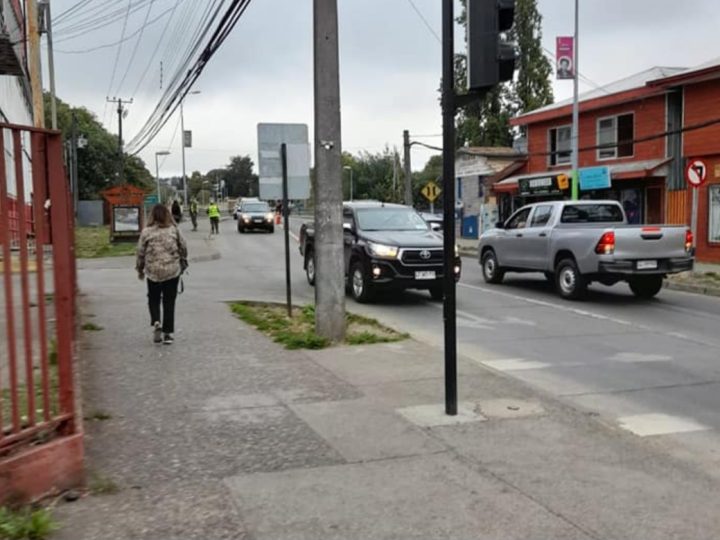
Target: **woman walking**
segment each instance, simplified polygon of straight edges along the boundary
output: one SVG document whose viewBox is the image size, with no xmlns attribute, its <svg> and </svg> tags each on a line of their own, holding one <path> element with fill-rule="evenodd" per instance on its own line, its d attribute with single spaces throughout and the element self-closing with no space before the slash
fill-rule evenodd
<svg viewBox="0 0 720 540">
<path fill-rule="evenodd" d="M 148 225 L 142 232 L 138 243 L 136 269 L 140 280 L 147 278 L 148 302 L 153 331 L 154 343 L 173 344 L 175 304 L 179 280 L 187 259 L 187 247 L 184 239 L 175 225 L 169 210 L 163 205 L 158 204 L 153 207 Z M 161 302 L 162 304 L 162 323 L 161 320 Z"/>
</svg>

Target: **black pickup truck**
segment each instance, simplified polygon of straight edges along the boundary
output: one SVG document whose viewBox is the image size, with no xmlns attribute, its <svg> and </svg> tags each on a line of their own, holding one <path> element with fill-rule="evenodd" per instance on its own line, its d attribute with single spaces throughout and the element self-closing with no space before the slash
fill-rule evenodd
<svg viewBox="0 0 720 540">
<path fill-rule="evenodd" d="M 373 202 L 351 202 L 344 204 L 343 213 L 345 277 L 347 289 L 356 301 L 363 303 L 372 301 L 380 291 L 394 289 L 420 289 L 429 291 L 434 300 L 443 299 L 443 236 L 432 229 L 414 209 L 402 205 Z M 311 223 L 302 224 L 300 232 L 300 252 L 304 259 L 304 267 L 309 284 L 314 285 L 315 277 L 314 242 L 314 229 Z M 460 278 L 461 261 L 456 248 L 454 268 L 456 280 Z"/>
</svg>

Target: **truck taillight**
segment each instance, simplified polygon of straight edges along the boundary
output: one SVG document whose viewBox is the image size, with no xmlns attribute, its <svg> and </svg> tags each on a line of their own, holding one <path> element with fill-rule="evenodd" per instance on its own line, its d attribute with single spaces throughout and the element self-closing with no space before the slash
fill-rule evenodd
<svg viewBox="0 0 720 540">
<path fill-rule="evenodd" d="M 694 242 L 694 239 L 692 231 L 688 229 L 687 231 L 686 229 L 685 242 L 685 248 L 686 252 L 690 253 L 692 250 Z"/>
<path fill-rule="evenodd" d="M 596 247 L 595 252 L 598 254 L 613 254 L 615 249 L 615 233 L 612 231 L 608 232 L 605 232 L 600 239 Z"/>
</svg>

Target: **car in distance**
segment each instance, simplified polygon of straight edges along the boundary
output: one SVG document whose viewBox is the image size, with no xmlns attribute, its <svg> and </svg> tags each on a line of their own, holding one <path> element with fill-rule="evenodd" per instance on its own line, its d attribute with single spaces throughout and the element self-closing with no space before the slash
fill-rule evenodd
<svg viewBox="0 0 720 540">
<path fill-rule="evenodd" d="M 347 289 L 354 299 L 360 303 L 371 302 L 381 291 L 412 289 L 428 290 L 434 300 L 443 299 L 444 255 L 442 235 L 434 231 L 412 207 L 377 202 L 357 201 L 343 204 L 344 268 Z M 305 222 L 300 229 L 300 252 L 303 257 L 308 282 L 314 285 L 315 275 L 314 224 Z M 461 261 L 456 249 L 453 267 L 456 281 L 460 278 Z"/>
<path fill-rule="evenodd" d="M 244 201 L 238 212 L 238 218 L 237 229 L 239 233 L 243 233 L 249 230 L 255 230 L 259 229 L 274 233 L 274 215 L 267 202 L 261 201 Z"/>
<path fill-rule="evenodd" d="M 595 282 L 610 286 L 622 281 L 627 282 L 635 295 L 641 298 L 652 298 L 662 289 L 664 276 L 693 269 L 694 262 L 693 235 L 686 226 L 629 225 L 623 208 L 616 200 L 600 201 L 557 201 L 532 204 L 519 209 L 506 221 L 481 235 L 478 252 L 484 280 L 489 283 L 501 283 L 506 272 L 542 272 L 555 286 L 561 297 L 568 299 L 582 299 L 589 284 Z"/>
</svg>

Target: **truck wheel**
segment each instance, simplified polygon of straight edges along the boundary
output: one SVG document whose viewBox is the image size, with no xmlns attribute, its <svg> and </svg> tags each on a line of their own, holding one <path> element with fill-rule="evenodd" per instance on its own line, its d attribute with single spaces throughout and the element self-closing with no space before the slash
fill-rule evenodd
<svg viewBox="0 0 720 540">
<path fill-rule="evenodd" d="M 663 276 L 659 275 L 660 276 L 651 275 L 653 276 L 646 276 L 632 279 L 628 282 L 631 290 L 638 298 L 649 299 L 657 295 L 662 288 L 663 284 Z"/>
<path fill-rule="evenodd" d="M 499 265 L 495 252 L 492 250 L 488 250 L 483 255 L 481 260 L 483 277 L 486 283 L 495 284 L 501 283 L 504 277 L 504 270 Z"/>
<path fill-rule="evenodd" d="M 350 289 L 352 297 L 359 303 L 368 303 L 373 299 L 374 295 L 373 289 L 363 269 L 363 264 L 359 261 L 355 261 L 352 266 L 350 273 Z"/>
<path fill-rule="evenodd" d="M 442 301 L 444 298 L 444 290 L 442 284 L 438 285 L 436 285 L 430 288 L 429 291 L 432 300 L 437 301 Z"/>
<path fill-rule="evenodd" d="M 561 297 L 572 300 L 580 300 L 586 295 L 588 282 L 580 272 L 574 259 L 564 259 L 557 265 L 555 274 L 556 280 L 556 288 Z"/>
<path fill-rule="evenodd" d="M 305 261 L 306 277 L 309 285 L 314 286 L 315 284 L 316 271 L 315 264 L 314 254 L 312 250 L 307 252 Z"/>
</svg>

